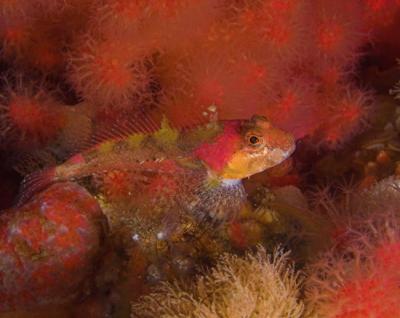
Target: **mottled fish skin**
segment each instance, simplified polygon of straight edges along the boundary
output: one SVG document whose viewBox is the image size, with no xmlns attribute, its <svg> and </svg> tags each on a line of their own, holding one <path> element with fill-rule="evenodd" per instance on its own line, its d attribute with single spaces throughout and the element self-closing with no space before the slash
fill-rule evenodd
<svg viewBox="0 0 400 318">
<path fill-rule="evenodd" d="M 101 192 L 102 179 L 108 174 L 117 170 L 130 175 L 136 187 L 131 192 L 140 192 L 148 186 L 156 176 L 163 176 L 177 184 L 174 194 L 165 195 L 165 200 L 160 197 L 155 205 L 161 205 L 162 200 L 168 202 L 163 205 L 164 211 L 178 206 L 199 219 L 223 220 L 237 213 L 245 200 L 246 195 L 240 180 L 278 164 L 290 156 L 295 149 L 293 136 L 274 127 L 265 117 L 255 116 L 249 120 L 237 120 L 216 122 L 185 131 L 179 131 L 170 127 L 166 121 L 162 121 L 161 128 L 153 133 L 127 135 L 126 137 L 107 140 L 71 158 L 63 164 L 54 168 L 53 172 L 44 174 L 49 183 L 64 181 L 80 181 L 87 178 L 97 180 L 92 184 L 101 185 L 97 191 Z"/>
</svg>

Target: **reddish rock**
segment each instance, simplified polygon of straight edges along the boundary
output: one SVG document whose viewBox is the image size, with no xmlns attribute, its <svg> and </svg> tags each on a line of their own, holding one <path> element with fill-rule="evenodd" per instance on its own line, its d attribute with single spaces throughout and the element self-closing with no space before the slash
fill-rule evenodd
<svg viewBox="0 0 400 318">
<path fill-rule="evenodd" d="M 94 271 L 94 266 L 100 250 L 103 232 L 103 226 L 105 219 L 97 202 L 84 188 L 72 183 L 60 183 L 52 186 L 35 197 L 28 203 L 21 207 L 4 211 L 0 216 L 0 312 L 16 309 L 29 308 L 50 304 L 61 304 L 66 303 L 80 296 L 87 290 L 89 279 Z"/>
</svg>

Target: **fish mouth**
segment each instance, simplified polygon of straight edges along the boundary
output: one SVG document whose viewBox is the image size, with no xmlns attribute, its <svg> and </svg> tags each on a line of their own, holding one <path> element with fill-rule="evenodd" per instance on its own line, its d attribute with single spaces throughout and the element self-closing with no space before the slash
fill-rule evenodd
<svg viewBox="0 0 400 318">
<path fill-rule="evenodd" d="M 272 165 L 277 165 L 281 163 L 287 159 L 293 154 L 296 149 L 296 147 L 294 143 L 293 144 L 288 150 L 279 149 L 275 149 L 271 151 L 268 160 Z"/>
<path fill-rule="evenodd" d="M 294 141 L 291 147 L 286 153 L 287 153 L 287 157 L 291 156 L 295 151 L 296 149 L 296 144 Z"/>
<path fill-rule="evenodd" d="M 295 152 L 296 148 L 296 142 L 292 135 L 289 137 L 289 141 L 287 145 L 288 146 L 290 147 L 284 147 L 288 150 L 284 150 L 282 151 L 286 159 L 287 158 L 289 157 Z"/>
</svg>

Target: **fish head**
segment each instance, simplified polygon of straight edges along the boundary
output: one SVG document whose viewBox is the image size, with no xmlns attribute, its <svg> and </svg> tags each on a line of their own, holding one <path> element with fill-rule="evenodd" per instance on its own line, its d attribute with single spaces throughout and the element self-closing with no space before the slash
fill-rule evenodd
<svg viewBox="0 0 400 318">
<path fill-rule="evenodd" d="M 223 179 L 242 179 L 263 171 L 279 164 L 289 157 L 295 151 L 295 140 L 292 135 L 274 126 L 266 117 L 255 115 L 249 120 L 238 120 L 226 121 L 222 123 L 223 127 L 220 134 L 210 143 L 203 145 L 197 149 L 197 154 L 199 158 L 203 160 L 213 174 L 218 176 Z"/>
<path fill-rule="evenodd" d="M 231 159 L 227 163 L 222 172 L 221 177 L 225 179 L 242 179 L 263 171 L 279 164 L 288 158 L 295 151 L 295 141 L 292 135 L 278 128 L 274 127 L 266 117 L 257 115 L 248 120 L 241 122 L 239 133 L 242 139 L 237 151 L 233 152 Z"/>
</svg>

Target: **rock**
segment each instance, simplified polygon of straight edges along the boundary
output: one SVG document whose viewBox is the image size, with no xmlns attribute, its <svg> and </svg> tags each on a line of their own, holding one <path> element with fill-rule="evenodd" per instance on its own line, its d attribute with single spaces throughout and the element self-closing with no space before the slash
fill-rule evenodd
<svg viewBox="0 0 400 318">
<path fill-rule="evenodd" d="M 70 302 L 88 291 L 89 282 L 95 268 L 95 264 L 100 252 L 103 234 L 105 218 L 96 200 L 83 188 L 73 183 L 58 183 L 39 194 L 22 207 L 6 210 L 0 216 L 0 312 L 37 307 L 52 304 L 62 304 Z"/>
</svg>

